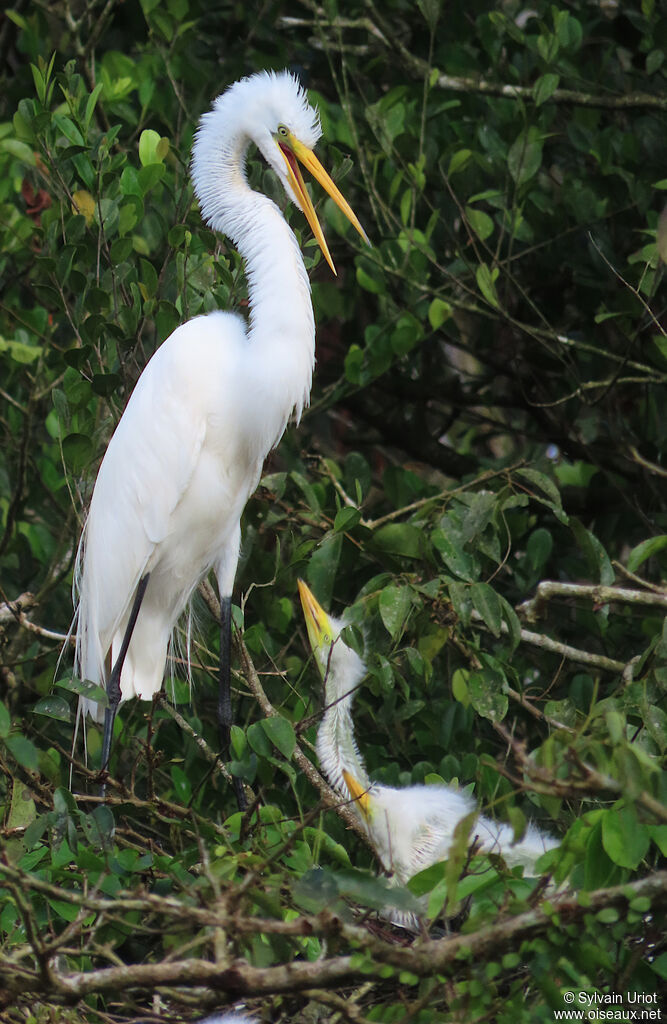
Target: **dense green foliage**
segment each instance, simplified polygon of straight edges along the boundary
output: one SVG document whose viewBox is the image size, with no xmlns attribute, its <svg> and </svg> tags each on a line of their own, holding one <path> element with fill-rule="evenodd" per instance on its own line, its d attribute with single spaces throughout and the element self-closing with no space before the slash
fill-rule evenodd
<svg viewBox="0 0 667 1024">
<path fill-rule="evenodd" d="M 659 861 L 666 852 L 667 438 L 663 203 L 667 182 L 667 17 L 657 4 L 444 4 L 431 0 L 263 6 L 183 0 L 91 3 L 14 6 L 0 23 L 0 658 L 0 844 L 0 999 L 7 1021 L 119 1020 L 162 1002 L 160 1019 L 178 1021 L 241 997 L 265 1020 L 434 1021 L 551 1021 L 567 990 L 655 993 L 667 975 L 660 916 L 667 892 Z M 100 733 L 88 728 L 88 767 L 78 744 L 70 790 L 70 758 L 78 683 L 59 639 L 70 627 L 72 562 L 98 463 L 143 365 L 176 325 L 202 311 L 244 307 L 244 268 L 228 242 L 203 228 L 187 177 L 196 118 L 229 83 L 261 67 L 298 69 L 322 113 L 321 153 L 373 240 L 364 248 L 330 200 L 319 207 L 339 276 L 333 280 L 297 211 L 285 208 L 311 269 L 319 358 L 310 411 L 280 444 L 246 513 L 236 598 L 238 715 L 232 766 L 258 797 L 245 821 L 236 813 L 231 789 L 215 766 L 217 631 L 209 604 L 198 598 L 193 690 L 177 657 L 166 701 L 121 706 L 107 806 L 96 799 Z M 360 909 L 390 904 L 370 848 L 329 808 L 303 770 L 303 755 L 313 761 L 322 685 L 308 653 L 295 584 L 301 575 L 332 612 L 351 607 L 347 640 L 365 654 L 368 673 L 355 705 L 358 740 L 374 779 L 393 785 L 444 780 L 468 787 L 486 811 L 522 829 L 528 816 L 564 841 L 543 867 L 582 893 L 560 913 L 547 902 L 545 918 L 520 918 L 543 898 L 537 886 L 479 858 L 433 867 L 410 885 L 428 900 L 427 926 L 453 915 L 457 950 L 399 946 L 389 929 L 363 930 Z M 253 155 L 251 181 L 286 207 L 276 182 Z M 645 879 L 637 889 L 597 892 Z M 122 964 L 147 969 L 130 978 Z"/>
</svg>

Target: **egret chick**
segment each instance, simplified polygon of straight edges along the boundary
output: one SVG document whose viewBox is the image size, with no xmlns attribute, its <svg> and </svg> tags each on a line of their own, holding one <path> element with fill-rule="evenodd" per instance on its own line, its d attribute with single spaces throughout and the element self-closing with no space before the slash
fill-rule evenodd
<svg viewBox="0 0 667 1024">
<path fill-rule="evenodd" d="M 196 1024 L 257 1024 L 256 1017 L 250 1017 L 240 1011 L 233 1011 L 235 1012 L 215 1013 L 201 1020 Z"/>
<path fill-rule="evenodd" d="M 352 800 L 377 855 L 385 870 L 403 885 L 415 874 L 432 864 L 446 859 L 453 841 L 455 828 L 463 818 L 476 812 L 475 800 L 455 788 L 441 785 L 418 785 L 396 788 L 370 782 L 354 734 L 352 707 L 355 692 L 365 673 L 364 663 L 340 636 L 346 621 L 327 615 L 301 579 L 298 584 L 311 649 L 325 684 L 325 708 L 317 738 L 317 753 L 324 773 L 333 787 L 344 797 Z M 512 827 L 479 815 L 469 836 L 483 852 L 500 854 L 511 868 L 520 864 L 527 874 L 535 874 L 535 862 L 545 851 L 558 845 L 558 841 L 530 824 L 521 840 L 515 843 Z"/>
</svg>

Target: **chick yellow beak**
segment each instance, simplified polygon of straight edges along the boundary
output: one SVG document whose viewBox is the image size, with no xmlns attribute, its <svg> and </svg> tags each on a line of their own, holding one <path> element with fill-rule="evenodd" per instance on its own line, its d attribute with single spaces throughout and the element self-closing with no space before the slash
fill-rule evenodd
<svg viewBox="0 0 667 1024">
<path fill-rule="evenodd" d="M 304 581 L 299 578 L 298 583 L 299 594 L 303 611 L 310 645 L 313 653 L 323 652 L 324 658 L 315 658 L 322 671 L 322 664 L 326 664 L 330 647 L 333 642 L 333 628 L 329 617 L 319 604 Z"/>
<path fill-rule="evenodd" d="M 299 141 L 290 131 L 275 139 L 286 163 L 288 180 L 323 254 L 335 275 L 336 270 L 312 202 L 306 188 L 299 166 L 299 161 L 323 187 L 367 243 L 368 238 L 358 219 L 348 203 L 311 149 Z"/>
<path fill-rule="evenodd" d="M 371 811 L 369 793 L 347 770 L 343 769 L 343 775 L 346 786 L 352 799 L 357 802 L 361 811 L 366 819 L 370 820 Z"/>
</svg>

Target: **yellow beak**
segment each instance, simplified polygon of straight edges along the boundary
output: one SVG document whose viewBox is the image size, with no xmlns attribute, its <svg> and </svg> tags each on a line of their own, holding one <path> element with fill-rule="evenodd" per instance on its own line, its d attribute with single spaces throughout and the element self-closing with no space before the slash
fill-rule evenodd
<svg viewBox="0 0 667 1024">
<path fill-rule="evenodd" d="M 297 160 L 304 166 L 322 186 L 338 206 L 366 242 L 369 240 L 357 217 L 312 150 L 299 141 L 291 132 L 276 140 L 287 166 L 287 174 L 289 182 L 324 256 L 335 275 L 335 268 L 322 230 L 311 199 L 308 193 Z"/>
<path fill-rule="evenodd" d="M 299 578 L 298 583 L 299 594 L 304 615 L 310 646 L 315 654 L 319 651 L 326 652 L 328 658 L 328 649 L 333 642 L 333 629 L 329 617 L 319 604 L 310 590 L 303 580 Z M 321 659 L 315 659 L 319 666 Z"/>
<path fill-rule="evenodd" d="M 343 769 L 343 775 L 346 786 L 352 799 L 358 802 L 360 809 L 367 820 L 369 820 L 371 812 L 369 793 L 347 770 Z"/>
</svg>

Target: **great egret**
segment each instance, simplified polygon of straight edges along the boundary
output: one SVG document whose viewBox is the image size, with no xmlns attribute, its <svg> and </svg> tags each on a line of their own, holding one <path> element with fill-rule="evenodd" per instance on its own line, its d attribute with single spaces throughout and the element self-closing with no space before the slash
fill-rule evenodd
<svg viewBox="0 0 667 1024">
<path fill-rule="evenodd" d="M 476 805 L 473 799 L 453 787 L 437 785 L 416 785 L 403 788 L 395 788 L 370 782 L 355 739 L 351 712 L 355 692 L 365 672 L 363 661 L 344 641 L 340 635 L 346 621 L 327 615 L 304 582 L 299 580 L 299 591 L 311 649 L 325 684 L 325 709 L 317 735 L 317 752 L 323 770 L 332 786 L 346 799 L 350 799 L 368 833 L 372 845 L 385 870 L 402 884 L 427 866 L 447 858 L 456 826 L 469 815 L 474 823 L 470 836 L 483 852 L 500 854 L 510 867 L 521 865 L 528 874 L 535 874 L 535 862 L 545 851 L 559 845 L 554 838 L 530 824 L 521 840 L 515 843 L 512 828 L 480 815 L 475 818 Z"/>
<path fill-rule="evenodd" d="M 336 272 L 297 161 L 309 170 L 365 239 L 360 222 L 312 151 L 321 133 L 318 116 L 296 79 L 287 72 L 255 74 L 232 85 L 201 118 L 193 147 L 192 178 L 204 222 L 229 236 L 245 260 L 249 291 L 250 323 L 235 313 L 217 312 L 195 318 L 176 329 L 151 358 L 136 385 L 100 466 L 77 559 L 74 593 L 78 594 L 76 665 L 80 677 L 106 686 L 109 706 L 105 709 L 101 768 L 108 766 L 114 719 L 119 702 L 134 696 L 149 700 L 161 688 L 170 637 L 196 586 L 212 568 L 217 576 L 221 601 L 221 639 L 219 717 L 223 749 L 227 751 L 231 721 L 230 676 L 231 597 L 239 551 L 241 514 L 259 479 L 264 458 L 279 440 L 293 411 L 297 420 L 308 401 L 314 361 L 314 322 L 309 282 L 297 240 L 274 202 L 249 187 L 245 172 L 246 151 L 253 142 L 276 173 L 287 194 L 303 212 L 328 263 Z M 99 720 L 102 712 L 96 703 L 84 699 L 83 708 Z M 244 803 L 241 780 L 234 780 L 238 801 Z"/>
</svg>

